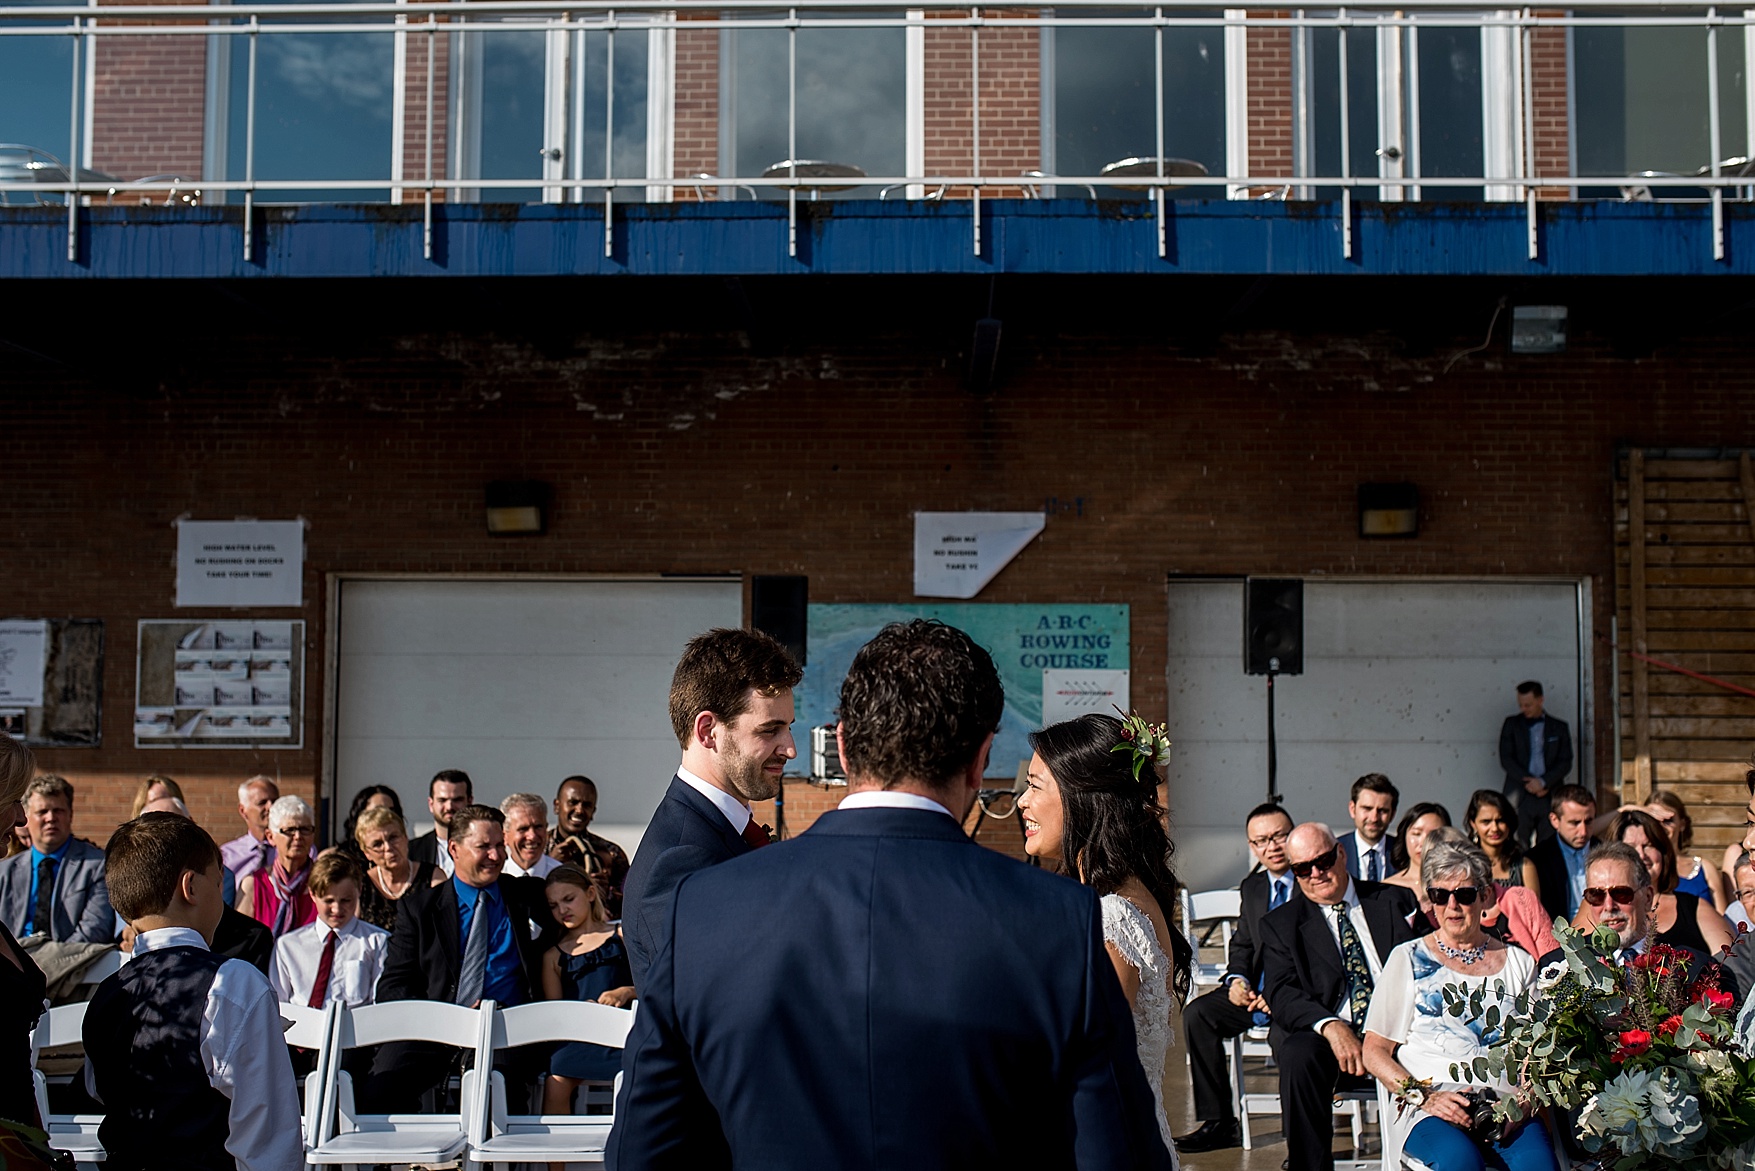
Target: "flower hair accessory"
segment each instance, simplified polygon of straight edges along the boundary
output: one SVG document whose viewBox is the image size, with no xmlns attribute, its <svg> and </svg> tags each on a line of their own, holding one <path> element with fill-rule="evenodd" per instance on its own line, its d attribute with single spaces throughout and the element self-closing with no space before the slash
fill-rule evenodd
<svg viewBox="0 0 1755 1171">
<path fill-rule="evenodd" d="M 1113 752 L 1129 751 L 1133 753 L 1132 770 L 1135 781 L 1139 780 L 1147 762 L 1159 767 L 1169 764 L 1171 743 L 1166 725 L 1149 723 L 1137 714 L 1122 713 L 1118 707 L 1117 711 L 1122 717 L 1122 741 L 1112 748 Z"/>
</svg>

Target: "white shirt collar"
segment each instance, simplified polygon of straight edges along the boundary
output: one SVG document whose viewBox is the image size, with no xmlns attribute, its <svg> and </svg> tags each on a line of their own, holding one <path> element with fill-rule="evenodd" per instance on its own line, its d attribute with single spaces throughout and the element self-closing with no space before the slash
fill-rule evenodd
<svg viewBox="0 0 1755 1171">
<path fill-rule="evenodd" d="M 196 947 L 202 950 L 210 950 L 209 945 L 196 930 L 185 927 L 167 927 L 144 932 L 136 937 L 133 954 L 137 957 L 153 951 L 174 947 Z"/>
<path fill-rule="evenodd" d="M 838 805 L 838 810 L 853 810 L 875 808 L 897 808 L 936 812 L 948 817 L 953 817 L 948 808 L 935 800 L 914 794 L 889 790 L 865 790 L 848 795 Z"/>
<path fill-rule="evenodd" d="M 734 830 L 741 834 L 751 819 L 750 809 L 734 797 L 679 765 L 677 772 L 678 778 L 711 802 L 722 814 Z"/>
<path fill-rule="evenodd" d="M 1332 910 L 1338 907 L 1345 907 L 1349 912 L 1353 909 L 1361 906 L 1357 888 L 1357 882 L 1349 878 L 1343 901 L 1339 904 L 1332 904 L 1328 909 Z"/>
</svg>

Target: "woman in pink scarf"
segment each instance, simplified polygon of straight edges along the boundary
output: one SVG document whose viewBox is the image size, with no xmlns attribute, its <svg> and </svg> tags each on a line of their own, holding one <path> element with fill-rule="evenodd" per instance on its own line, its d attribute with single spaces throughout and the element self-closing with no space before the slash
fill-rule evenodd
<svg viewBox="0 0 1755 1171">
<path fill-rule="evenodd" d="M 309 805 L 298 796 L 284 796 L 275 801 L 269 811 L 270 841 L 276 853 L 270 868 L 246 876 L 238 881 L 235 908 L 268 926 L 275 937 L 315 921 L 318 909 L 307 887 L 315 846 L 315 814 Z"/>
</svg>

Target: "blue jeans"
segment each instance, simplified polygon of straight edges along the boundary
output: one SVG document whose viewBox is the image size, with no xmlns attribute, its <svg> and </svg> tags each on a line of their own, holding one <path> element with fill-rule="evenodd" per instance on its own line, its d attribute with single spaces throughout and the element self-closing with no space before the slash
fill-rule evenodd
<svg viewBox="0 0 1755 1171">
<path fill-rule="evenodd" d="M 1426 1116 L 1410 1131 L 1403 1148 L 1404 1155 L 1423 1163 L 1434 1171 L 1556 1171 L 1557 1163 L 1546 1126 L 1538 1119 L 1528 1120 L 1508 1139 L 1483 1147 L 1454 1125 L 1436 1117 Z"/>
</svg>

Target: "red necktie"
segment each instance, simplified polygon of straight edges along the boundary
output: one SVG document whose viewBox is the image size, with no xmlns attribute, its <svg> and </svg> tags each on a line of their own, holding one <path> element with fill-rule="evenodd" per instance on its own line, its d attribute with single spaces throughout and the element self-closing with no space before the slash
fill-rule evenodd
<svg viewBox="0 0 1755 1171">
<path fill-rule="evenodd" d="M 753 816 L 746 824 L 742 832 L 742 837 L 753 848 L 759 848 L 771 844 L 772 839 L 764 828 L 753 820 Z"/>
<path fill-rule="evenodd" d="M 324 1008 L 333 966 L 337 937 L 337 933 L 331 930 L 328 934 L 308 1003 L 309 1007 Z"/>
</svg>

